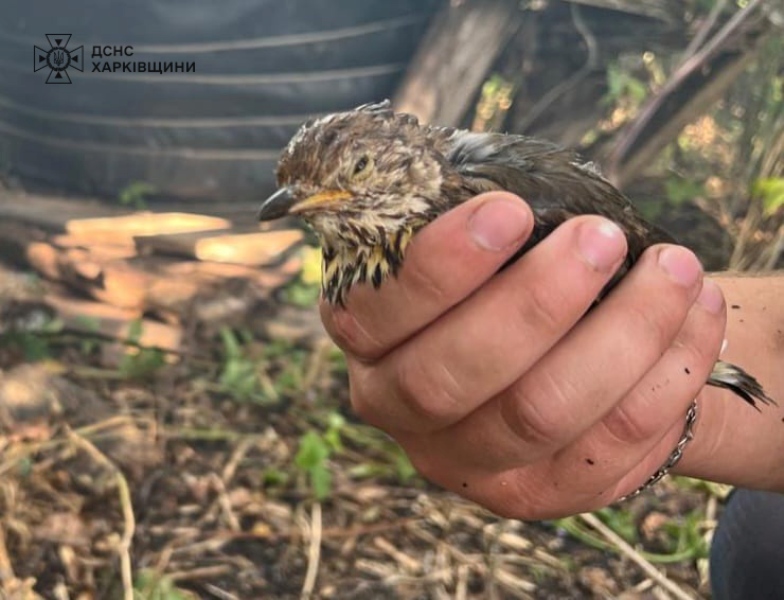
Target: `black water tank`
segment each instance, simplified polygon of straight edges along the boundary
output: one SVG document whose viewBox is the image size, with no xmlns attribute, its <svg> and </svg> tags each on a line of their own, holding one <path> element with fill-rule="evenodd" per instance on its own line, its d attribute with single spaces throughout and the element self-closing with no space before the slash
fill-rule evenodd
<svg viewBox="0 0 784 600">
<path fill-rule="evenodd" d="M 150 183 L 161 195 L 189 199 L 247 200 L 260 197 L 273 187 L 272 171 L 280 149 L 307 115 L 352 107 L 392 95 L 439 0 L 223 0 L 71 0 L 1 0 L 0 19 L 0 171 L 66 192 L 113 197 L 133 182 Z M 47 57 L 58 46 L 68 51 L 69 67 L 62 73 L 72 84 L 46 85 L 59 75 L 49 67 L 66 64 Z M 195 65 L 194 72 L 136 73 L 138 63 Z M 131 56 L 91 57 L 93 46 L 132 47 Z"/>
</svg>

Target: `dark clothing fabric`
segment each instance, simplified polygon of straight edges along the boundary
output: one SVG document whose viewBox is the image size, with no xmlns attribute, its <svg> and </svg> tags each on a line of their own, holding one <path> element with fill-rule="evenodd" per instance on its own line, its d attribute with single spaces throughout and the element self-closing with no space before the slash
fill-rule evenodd
<svg viewBox="0 0 784 600">
<path fill-rule="evenodd" d="M 784 495 L 773 493 L 738 489 L 731 494 L 714 536 L 710 559 L 712 592 L 714 600 L 784 600 Z"/>
</svg>

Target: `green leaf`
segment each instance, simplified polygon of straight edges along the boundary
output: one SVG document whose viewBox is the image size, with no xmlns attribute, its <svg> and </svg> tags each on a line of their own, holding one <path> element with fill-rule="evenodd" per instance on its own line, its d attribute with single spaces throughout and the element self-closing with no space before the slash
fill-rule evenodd
<svg viewBox="0 0 784 600">
<path fill-rule="evenodd" d="M 704 195 L 705 191 L 704 187 L 701 183 L 686 179 L 674 177 L 667 180 L 665 184 L 665 188 L 668 199 L 675 205 L 679 205 L 692 200 L 697 197 Z"/>
<path fill-rule="evenodd" d="M 146 569 L 139 572 L 134 583 L 134 597 L 143 598 L 146 600 L 192 600 L 196 597 L 189 592 L 178 589 L 172 581 L 164 575 L 160 575 L 150 569 Z"/>
<path fill-rule="evenodd" d="M 299 448 L 295 459 L 295 463 L 300 469 L 308 471 L 324 464 L 330 453 L 328 446 L 320 436 L 313 432 L 306 432 L 300 439 Z"/>
<path fill-rule="evenodd" d="M 140 339 L 143 332 L 143 323 L 141 319 L 135 319 L 129 323 L 128 329 L 127 340 L 132 343 L 138 343 Z"/>
<path fill-rule="evenodd" d="M 133 182 L 120 191 L 118 198 L 120 204 L 124 206 L 130 206 L 138 210 L 142 210 L 146 208 L 146 197 L 156 192 L 156 188 L 151 184 L 144 182 Z"/>
<path fill-rule="evenodd" d="M 326 499 L 329 495 L 331 490 L 332 478 L 331 474 L 324 464 L 312 469 L 309 471 L 312 489 L 315 497 L 320 501 Z"/>
<path fill-rule="evenodd" d="M 784 178 L 778 177 L 773 178 L 763 178 L 758 180 L 753 184 L 752 189 L 753 195 L 761 200 L 765 216 L 771 216 L 784 206 Z"/>
<path fill-rule="evenodd" d="M 152 375 L 159 369 L 165 365 L 165 357 L 163 352 L 158 349 L 146 348 L 142 348 L 135 354 L 126 354 L 122 359 L 118 367 L 118 371 L 126 378 L 131 379 L 144 379 Z"/>
<path fill-rule="evenodd" d="M 282 470 L 273 467 L 269 467 L 263 471 L 263 481 L 265 486 L 283 486 L 289 479 L 289 474 Z"/>
<path fill-rule="evenodd" d="M 237 339 L 231 330 L 224 326 L 220 331 L 220 335 L 223 343 L 225 352 L 229 356 L 237 356 L 241 354 L 241 348 Z"/>
<path fill-rule="evenodd" d="M 52 355 L 49 343 L 46 338 L 37 336 L 32 334 L 23 334 L 19 336 L 19 344 L 23 351 L 26 360 L 30 362 L 36 362 L 48 359 Z"/>
</svg>

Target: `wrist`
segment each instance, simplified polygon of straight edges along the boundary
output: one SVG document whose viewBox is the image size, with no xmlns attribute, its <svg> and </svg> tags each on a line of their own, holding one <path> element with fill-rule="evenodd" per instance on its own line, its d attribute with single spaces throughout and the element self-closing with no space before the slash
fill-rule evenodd
<svg viewBox="0 0 784 600">
<path fill-rule="evenodd" d="M 699 416 L 694 431 L 694 438 L 687 447 L 682 459 L 672 473 L 747 488 L 784 492 L 784 427 L 781 410 L 776 407 L 763 407 L 760 413 L 742 402 L 730 391 L 706 386 L 698 398 Z"/>
<path fill-rule="evenodd" d="M 695 438 L 686 450 L 683 459 L 674 473 L 750 488 L 784 491 L 784 370 L 784 305 L 784 277 L 779 275 L 765 276 L 744 276 L 720 274 L 714 278 L 723 290 L 728 308 L 726 336 L 727 347 L 721 358 L 744 368 L 759 380 L 767 392 L 780 406 L 763 406 L 756 412 L 728 390 L 706 386 L 698 399 L 700 414 L 695 430 Z"/>
</svg>

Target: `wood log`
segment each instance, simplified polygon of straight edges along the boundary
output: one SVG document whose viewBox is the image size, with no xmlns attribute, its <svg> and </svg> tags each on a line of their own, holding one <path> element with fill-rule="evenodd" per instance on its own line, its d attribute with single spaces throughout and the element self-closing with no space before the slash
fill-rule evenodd
<svg viewBox="0 0 784 600">
<path fill-rule="evenodd" d="M 198 307 L 217 303 L 241 305 L 247 309 L 293 278 L 301 267 L 301 259 L 297 256 L 291 257 L 281 265 L 260 269 L 245 266 L 210 262 L 183 261 L 173 258 L 156 256 L 140 257 L 130 260 L 116 260 L 104 261 L 91 256 L 88 250 L 79 248 L 59 249 L 45 242 L 36 242 L 27 247 L 28 262 L 41 274 L 49 280 L 62 283 L 85 295 L 118 308 L 153 314 L 171 323 L 178 323 L 196 313 L 205 313 Z M 233 294 L 237 300 L 230 300 Z"/>
<path fill-rule="evenodd" d="M 145 304 L 146 290 L 151 284 L 149 276 L 124 261 L 100 261 L 91 256 L 88 250 L 75 248 L 60 250 L 50 244 L 43 242 L 34 242 L 27 247 L 27 257 L 30 264 L 40 273 L 50 280 L 64 283 L 96 299 L 120 308 L 142 310 Z"/>
<path fill-rule="evenodd" d="M 135 245 L 128 239 L 117 239 L 117 235 L 101 232 L 91 234 L 83 234 L 79 235 L 65 234 L 56 235 L 51 238 L 51 243 L 59 248 L 80 248 L 89 251 L 92 256 L 102 260 L 110 260 L 130 258 L 137 254 Z"/>
<path fill-rule="evenodd" d="M 213 232 L 193 232 L 176 234 L 134 237 L 139 254 L 153 253 L 187 257 L 205 261 L 252 266 L 269 265 L 279 260 L 282 255 L 303 239 L 303 233 L 297 229 L 277 231 L 241 234 L 217 234 Z"/>
<path fill-rule="evenodd" d="M 29 267 L 26 255 L 27 246 L 32 242 L 45 240 L 46 236 L 41 230 L 35 227 L 12 221 L 0 222 L 0 259 L 4 262 L 19 267 Z"/>
<path fill-rule="evenodd" d="M 211 262 L 172 262 L 167 266 L 163 268 L 163 272 L 172 277 L 181 276 L 192 278 L 204 284 L 222 284 L 231 279 L 246 279 L 263 289 L 272 291 L 284 285 L 300 272 L 303 263 L 299 256 L 293 256 L 274 268 L 256 269 L 243 265 L 235 265 Z"/>
<path fill-rule="evenodd" d="M 60 293 L 50 293 L 45 296 L 45 302 L 52 307 L 66 330 L 93 335 L 119 341 L 131 341 L 142 347 L 159 349 L 174 352 L 181 352 L 183 333 L 181 328 L 148 319 L 141 319 L 140 333 L 137 340 L 131 338 L 137 323 L 141 317 L 141 311 L 128 310 L 86 300 L 76 299 Z"/>
<path fill-rule="evenodd" d="M 516 0 L 469 0 L 461 3 L 447 2 L 436 16 L 413 59 L 393 102 L 395 109 L 416 115 L 421 121 L 454 126 L 460 125 L 480 87 L 487 77 L 488 71 L 513 34 L 520 22 L 522 13 Z"/>
<path fill-rule="evenodd" d="M 69 220 L 66 224 L 66 230 L 69 234 L 80 235 L 113 235 L 116 240 L 125 239 L 132 240 L 134 236 L 169 234 L 198 231 L 204 231 L 225 230 L 231 228 L 231 222 L 221 218 L 195 214 L 174 212 L 166 213 L 141 212 L 129 215 L 114 217 Z"/>
</svg>

